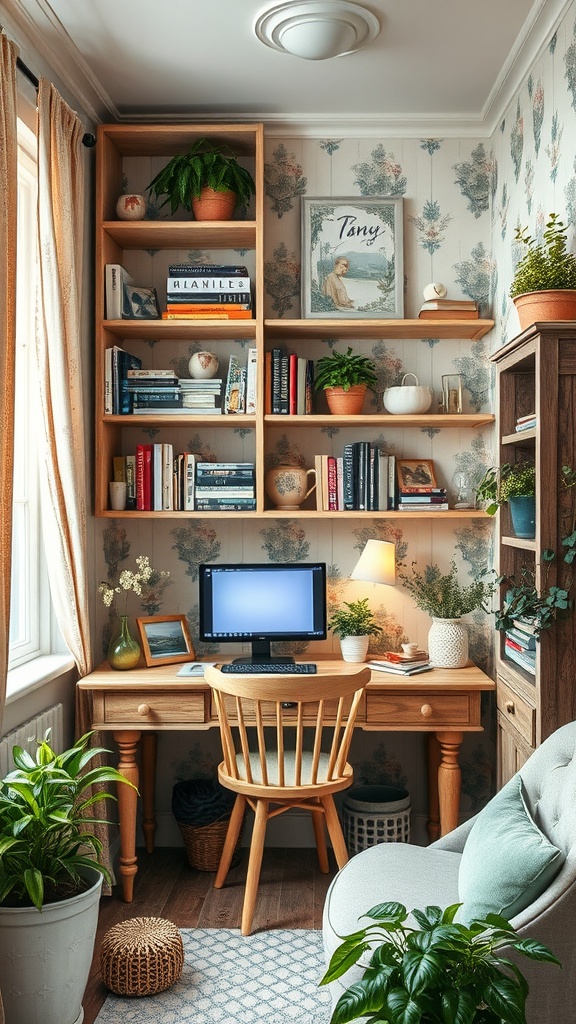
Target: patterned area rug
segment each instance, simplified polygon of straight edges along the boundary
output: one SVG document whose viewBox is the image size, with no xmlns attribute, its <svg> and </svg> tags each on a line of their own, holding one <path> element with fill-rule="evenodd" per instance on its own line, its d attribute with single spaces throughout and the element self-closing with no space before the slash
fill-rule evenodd
<svg viewBox="0 0 576 1024">
<path fill-rule="evenodd" d="M 95 1024 L 237 1024 L 329 1024 L 331 1010 L 328 991 L 318 984 L 324 972 L 321 930 L 271 930 L 244 937 L 236 930 L 212 929 L 182 929 L 185 961 L 181 980 L 167 991 L 148 998 L 122 997 L 109 994 Z"/>
</svg>

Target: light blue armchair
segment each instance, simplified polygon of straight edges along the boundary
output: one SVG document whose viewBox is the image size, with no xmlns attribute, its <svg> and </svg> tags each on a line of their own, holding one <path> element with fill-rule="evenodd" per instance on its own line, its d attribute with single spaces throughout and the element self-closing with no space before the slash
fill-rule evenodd
<svg viewBox="0 0 576 1024">
<path fill-rule="evenodd" d="M 466 921 L 482 916 L 489 911 L 504 914 L 520 934 L 546 943 L 562 963 L 562 969 L 522 959 L 521 968 L 531 987 L 527 1003 L 528 1024 L 565 1024 L 576 1019 L 576 721 L 557 730 L 531 756 L 528 761 L 478 815 L 428 847 L 390 843 L 371 847 L 353 857 L 335 876 L 327 895 L 324 911 L 323 934 L 326 965 L 344 935 L 356 930 L 360 913 L 388 899 L 404 904 L 408 910 L 433 905 L 445 907 L 460 901 L 459 919 Z M 362 973 L 361 963 L 330 986 L 333 1003 Z"/>
</svg>

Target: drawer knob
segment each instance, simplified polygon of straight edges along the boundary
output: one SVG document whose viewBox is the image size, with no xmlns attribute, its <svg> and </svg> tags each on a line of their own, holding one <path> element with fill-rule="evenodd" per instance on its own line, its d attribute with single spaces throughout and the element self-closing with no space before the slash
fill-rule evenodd
<svg viewBox="0 0 576 1024">
<path fill-rule="evenodd" d="M 508 702 L 507 700 L 505 707 L 508 714 L 514 715 L 515 713 L 515 706 L 513 701 L 509 700 Z"/>
<path fill-rule="evenodd" d="M 137 711 L 140 716 L 145 717 L 150 714 L 150 707 L 147 703 L 143 703 L 138 706 Z"/>
<path fill-rule="evenodd" d="M 432 713 L 432 707 L 428 704 L 424 704 L 421 708 L 421 713 L 423 717 L 427 718 L 431 717 Z"/>
</svg>

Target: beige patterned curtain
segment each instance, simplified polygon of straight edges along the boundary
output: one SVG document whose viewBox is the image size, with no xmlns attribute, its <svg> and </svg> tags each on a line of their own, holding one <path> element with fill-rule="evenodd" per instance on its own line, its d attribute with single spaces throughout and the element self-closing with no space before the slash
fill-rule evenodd
<svg viewBox="0 0 576 1024">
<path fill-rule="evenodd" d="M 82 677 L 92 670 L 92 660 L 90 640 L 86 553 L 86 447 L 84 435 L 81 355 L 80 350 L 80 312 L 84 203 L 84 180 L 82 156 L 82 124 L 51 84 L 41 78 L 38 93 L 38 173 L 39 291 L 37 326 L 37 348 L 43 428 L 40 440 L 40 475 L 45 484 L 42 488 L 42 522 L 52 598 L 58 622 Z"/>
<path fill-rule="evenodd" d="M 17 129 L 16 64 L 18 49 L 2 32 L 0 36 L 1 50 L 0 83 L 0 251 L 2 255 L 0 262 L 0 389 L 0 487 L 1 514 L 0 519 L 0 725 L 2 720 L 5 701 L 9 648 L 12 522 L 14 406 L 15 382 L 16 248 L 17 214 Z"/>
</svg>

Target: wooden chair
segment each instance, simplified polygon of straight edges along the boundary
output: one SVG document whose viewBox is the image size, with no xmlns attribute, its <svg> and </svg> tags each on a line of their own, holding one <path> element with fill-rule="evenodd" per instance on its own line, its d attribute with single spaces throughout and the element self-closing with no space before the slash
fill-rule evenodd
<svg viewBox="0 0 576 1024">
<path fill-rule="evenodd" d="M 296 806 L 311 811 L 320 870 L 329 871 L 324 822 L 328 831 L 339 869 L 348 861 L 348 853 L 332 794 L 351 786 L 353 771 L 347 760 L 357 712 L 364 688 L 371 675 L 369 667 L 351 668 L 342 673 L 319 674 L 314 676 L 222 674 L 217 666 L 205 666 L 205 677 L 211 686 L 219 720 L 224 759 L 217 770 L 220 783 L 237 794 L 214 886 L 221 889 L 227 875 L 247 805 L 255 812 L 241 925 L 242 935 L 250 934 L 257 893 L 267 820 Z"/>
</svg>

